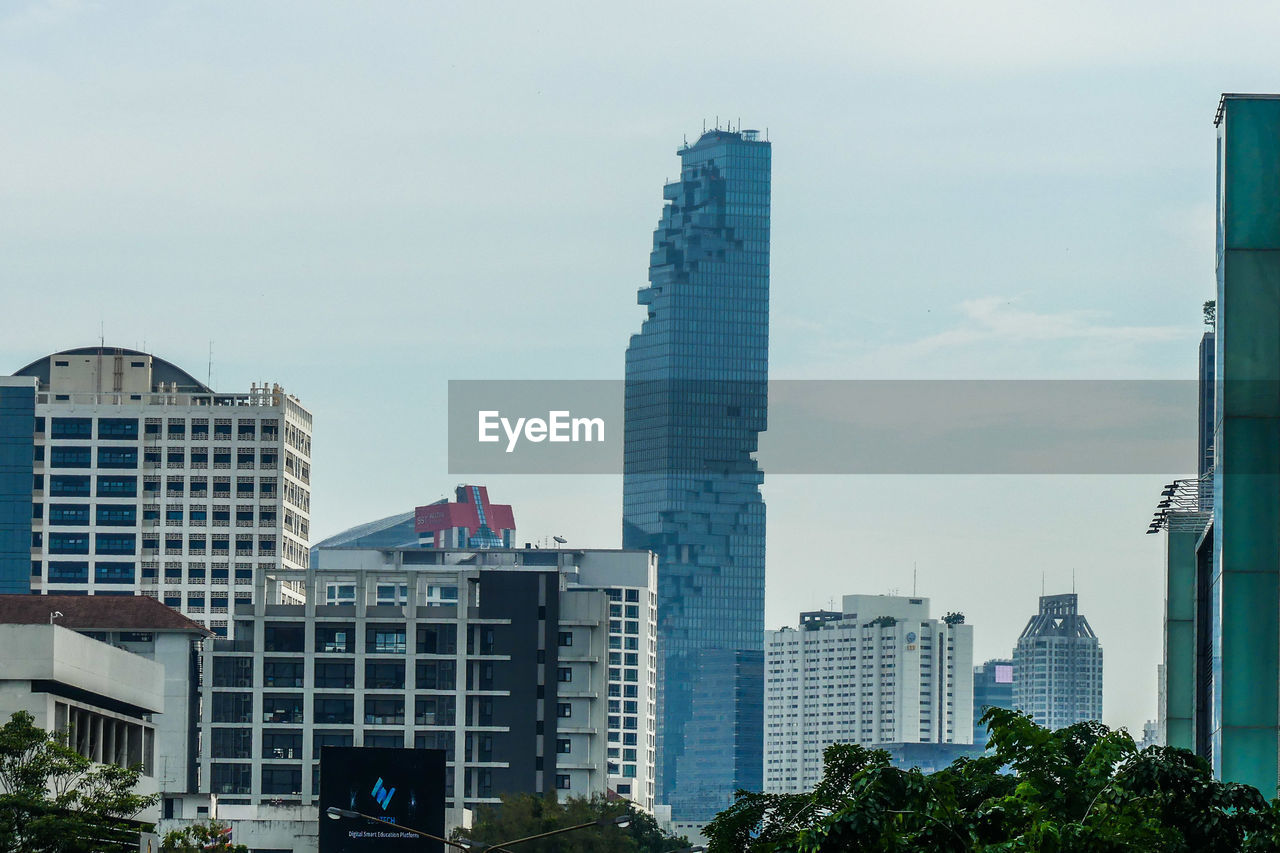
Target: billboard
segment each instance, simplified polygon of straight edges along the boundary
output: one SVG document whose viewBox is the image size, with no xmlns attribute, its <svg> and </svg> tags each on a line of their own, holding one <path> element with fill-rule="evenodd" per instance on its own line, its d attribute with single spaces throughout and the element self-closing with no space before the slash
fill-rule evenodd
<svg viewBox="0 0 1280 853">
<path fill-rule="evenodd" d="M 328 818 L 325 811 L 332 806 L 443 837 L 445 828 L 445 753 L 441 750 L 326 746 L 321 749 L 319 853 L 417 853 L 443 851 L 443 846 L 408 831 L 358 817 Z"/>
</svg>

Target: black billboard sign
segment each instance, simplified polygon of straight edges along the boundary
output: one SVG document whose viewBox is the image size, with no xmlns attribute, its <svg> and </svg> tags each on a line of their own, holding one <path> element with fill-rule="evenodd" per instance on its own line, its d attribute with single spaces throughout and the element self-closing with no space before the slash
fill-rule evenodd
<svg viewBox="0 0 1280 853">
<path fill-rule="evenodd" d="M 408 831 L 358 817 L 329 818 L 326 812 L 330 806 L 375 817 L 380 820 L 443 837 L 445 828 L 445 753 L 441 750 L 324 746 L 321 752 L 319 853 L 420 853 L 442 851 L 442 845 Z"/>
</svg>

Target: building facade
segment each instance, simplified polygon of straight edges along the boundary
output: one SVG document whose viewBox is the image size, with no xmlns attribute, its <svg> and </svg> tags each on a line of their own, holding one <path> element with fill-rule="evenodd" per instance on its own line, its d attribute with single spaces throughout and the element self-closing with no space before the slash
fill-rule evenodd
<svg viewBox="0 0 1280 853">
<path fill-rule="evenodd" d="M 1280 95 L 1224 94 L 1216 114 L 1218 179 L 1217 186 L 1216 301 L 1213 517 L 1210 535 L 1212 559 L 1208 588 L 1210 661 L 1206 722 L 1209 760 L 1220 779 L 1254 785 L 1267 797 L 1275 796 L 1280 768 L 1280 541 L 1280 465 L 1275 456 L 1280 443 L 1280 341 L 1280 305 L 1276 284 L 1280 279 L 1280 199 L 1273 189 L 1280 177 Z"/>
<path fill-rule="evenodd" d="M 1014 673 L 1013 695 L 1015 708 L 1028 714 L 1037 724 L 1052 729 L 1059 729 L 1081 721 L 1102 719 L 1103 653 L 1099 640 L 1078 608 L 1078 596 L 1074 593 L 1039 597 L 1039 612 L 1031 618 L 1019 638 L 1013 654 Z"/>
<path fill-rule="evenodd" d="M 985 745 L 990 737 L 987 727 L 979 721 L 988 708 L 1000 708 L 1010 710 L 1014 708 L 1013 692 L 1014 668 L 1012 659 L 993 659 L 973 668 L 973 722 L 974 728 L 973 743 Z"/>
<path fill-rule="evenodd" d="M 842 612 L 802 612 L 799 627 L 766 632 L 764 790 L 774 793 L 809 792 L 822 778 L 824 749 L 835 742 L 849 742 L 876 747 L 905 744 L 971 744 L 973 740 L 973 630 L 958 613 L 931 619 L 928 598 L 852 595 L 843 598 Z"/>
<path fill-rule="evenodd" d="M 17 372 L 38 382 L 35 398 L 29 565 L 30 591 L 46 594 L 144 595 L 158 599 L 223 635 L 235 602 L 250 600 L 254 576 L 283 569 L 303 569 L 308 565 L 311 414 L 278 386 L 255 386 L 246 394 L 219 394 L 165 360 L 137 351 L 94 347 L 54 353 Z M 297 591 L 281 587 L 283 596 Z"/>
<path fill-rule="evenodd" d="M 30 591 L 32 495 L 35 450 L 34 445 L 36 380 L 29 377 L 0 377 L 0 594 L 26 593 Z"/>
<path fill-rule="evenodd" d="M 196 672 L 197 650 L 209 633 L 191 620 L 149 598 L 137 597 L 124 601 L 82 596 L 38 596 L 0 594 L 0 648 L 6 649 L 0 672 L 0 721 L 21 709 L 32 714 L 38 727 L 68 734 L 68 744 L 93 762 L 142 767 L 141 794 L 161 793 L 165 804 L 194 789 L 198 700 Z M 141 818 L 151 822 L 163 812 L 159 806 L 148 810 Z"/>
<path fill-rule="evenodd" d="M 763 667 L 765 509 L 759 487 L 764 477 L 753 457 L 767 414 L 770 190 L 771 148 L 755 131 L 710 131 L 680 150 L 680 178 L 664 187 L 665 206 L 653 239 L 648 284 L 637 295 L 648 314 L 626 352 L 623 529 L 623 547 L 654 551 L 659 557 L 661 766 L 658 799 L 671 806 L 676 821 L 705 821 L 729 804 L 736 788 L 760 789 L 763 694 L 752 674 Z"/>
<path fill-rule="evenodd" d="M 314 807 L 319 791 L 319 752 L 323 745 L 434 748 L 446 751 L 448 806 L 455 825 L 463 809 L 497 802 L 501 793 L 527 792 L 565 796 L 616 793 L 652 810 L 656 749 L 656 560 L 645 552 L 524 550 L 334 549 L 323 552 L 325 569 L 300 572 L 307 603 L 275 606 L 267 577 L 254 603 L 238 606 L 236 638 L 211 643 L 204 660 L 209 682 L 201 764 L 201 788 L 219 796 L 219 808 L 268 805 Z"/>
</svg>

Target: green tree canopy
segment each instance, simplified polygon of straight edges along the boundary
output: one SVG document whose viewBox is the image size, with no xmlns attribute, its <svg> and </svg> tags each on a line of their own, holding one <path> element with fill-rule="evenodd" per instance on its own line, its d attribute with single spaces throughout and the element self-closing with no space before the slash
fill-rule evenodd
<svg viewBox="0 0 1280 853">
<path fill-rule="evenodd" d="M 1216 781 L 1206 761 L 1185 750 L 1153 746 L 1140 751 L 1127 732 L 1089 721 L 1052 732 L 1037 725 L 1023 714 L 991 708 L 982 719 L 990 728 L 992 755 L 960 760 L 930 775 L 892 767 L 887 753 L 851 744 L 835 744 L 825 751 L 824 779 L 808 794 L 776 795 L 744 792 L 708 826 L 709 853 L 829 853 L 836 851 L 1025 851 L 1099 853 L 1114 851 L 1280 851 L 1280 801 L 1268 803 L 1254 787 Z"/>
<path fill-rule="evenodd" d="M 561 802 L 551 798 L 528 794 L 504 795 L 500 806 L 481 807 L 471 830 L 455 830 L 454 839 L 494 844 L 599 820 L 629 815 L 632 822 L 626 827 L 608 826 L 590 827 L 544 839 L 522 843 L 515 848 L 520 853 L 666 853 L 687 848 L 687 840 L 664 833 L 650 815 L 636 808 L 628 801 L 577 797 Z"/>
<path fill-rule="evenodd" d="M 63 737 L 36 727 L 31 713 L 19 711 L 0 730 L 0 850 L 29 853 L 133 853 L 137 848 L 140 825 L 130 820 L 155 801 L 155 797 L 135 794 L 140 774 L 139 769 L 94 763 L 67 746 Z"/>
<path fill-rule="evenodd" d="M 171 831 L 164 836 L 161 845 L 161 853 L 249 853 L 246 845 L 232 843 L 228 826 L 213 820 L 205 822 L 197 822 L 178 830 Z"/>
</svg>

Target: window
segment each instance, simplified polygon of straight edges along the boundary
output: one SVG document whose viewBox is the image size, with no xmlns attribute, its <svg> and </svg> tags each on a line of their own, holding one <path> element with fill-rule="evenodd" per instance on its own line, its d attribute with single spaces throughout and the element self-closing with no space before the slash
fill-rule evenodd
<svg viewBox="0 0 1280 853">
<path fill-rule="evenodd" d="M 560 718 L 568 718 L 572 717 L 572 706 L 570 703 L 562 702 L 557 704 L 557 716 Z"/>
<path fill-rule="evenodd" d="M 270 652 L 302 652 L 304 648 L 305 627 L 300 623 L 267 623 L 264 627 L 264 650 Z"/>
<path fill-rule="evenodd" d="M 100 418 L 98 422 L 98 438 L 103 439 L 136 439 L 138 435 L 138 420 L 125 418 Z"/>
<path fill-rule="evenodd" d="M 55 497 L 86 497 L 90 495 L 90 477 L 86 475 L 51 475 L 49 479 L 50 483 L 50 496 Z"/>
<path fill-rule="evenodd" d="M 51 532 L 48 537 L 48 549 L 50 554 L 88 554 L 89 546 L 89 538 L 87 533 L 65 533 Z"/>
<path fill-rule="evenodd" d="M 366 653 L 387 653 L 404 654 L 406 650 L 406 629 L 402 626 L 378 625 L 374 624 L 367 627 L 366 644 Z"/>
<path fill-rule="evenodd" d="M 376 605 L 401 605 L 407 603 L 408 597 L 408 584 L 376 584 Z"/>
<path fill-rule="evenodd" d="M 138 465 L 137 448 L 101 447 L 98 450 L 98 467 L 106 469 L 136 469 Z"/>
<path fill-rule="evenodd" d="M 263 729 L 262 739 L 261 757 L 265 759 L 302 759 L 302 732 L 295 730 L 281 730 Z"/>
<path fill-rule="evenodd" d="M 136 506 L 103 504 L 96 507 L 96 522 L 98 526 L 124 526 L 128 527 L 135 526 L 137 522 L 137 511 Z"/>
<path fill-rule="evenodd" d="M 212 732 L 210 756 L 216 758 L 247 759 L 251 757 L 252 730 L 248 728 L 213 728 Z"/>
<path fill-rule="evenodd" d="M 571 787 L 571 777 L 567 774 L 556 774 L 555 781 L 556 788 L 559 790 L 569 790 Z"/>
<path fill-rule="evenodd" d="M 354 625 L 349 623 L 341 624 L 316 623 L 315 632 L 315 651 L 326 653 L 345 653 L 349 654 L 354 652 L 354 645 L 352 641 L 354 634 Z"/>
<path fill-rule="evenodd" d="M 416 725 L 444 725 L 451 726 L 455 723 L 456 715 L 454 696 L 420 696 L 415 699 L 415 717 L 414 721 Z"/>
<path fill-rule="evenodd" d="M 415 688 L 421 690 L 429 689 L 448 690 L 454 690 L 456 683 L 456 662 L 451 660 L 417 660 L 416 665 L 416 677 Z"/>
<path fill-rule="evenodd" d="M 433 732 L 419 732 L 414 735 L 414 749 L 438 749 L 445 752 L 445 761 L 450 762 L 454 761 L 455 749 L 454 733 L 450 731 L 437 731 Z"/>
<path fill-rule="evenodd" d="M 455 624 L 428 624 L 417 627 L 417 654 L 433 654 L 454 655 L 457 650 L 457 629 Z"/>
<path fill-rule="evenodd" d="M 365 689 L 403 689 L 405 685 L 405 666 L 403 661 L 368 661 L 365 665 Z"/>
<path fill-rule="evenodd" d="M 352 724 L 354 720 L 353 709 L 354 705 L 352 696 L 315 694 L 313 702 L 314 716 L 314 722 L 321 724 Z"/>
<path fill-rule="evenodd" d="M 98 476 L 97 481 L 97 496 L 102 497 L 135 497 L 137 493 L 137 476 Z"/>
<path fill-rule="evenodd" d="M 557 754 L 571 754 L 571 741 L 565 738 L 561 738 L 556 740 L 556 750 Z"/>
<path fill-rule="evenodd" d="M 351 731 L 330 731 L 316 730 L 313 734 L 313 758 L 319 758 L 323 747 L 328 746 L 344 747 L 353 745 L 353 737 Z"/>
<path fill-rule="evenodd" d="M 429 585 L 427 589 L 427 599 L 426 603 L 429 605 L 456 605 L 458 601 L 458 586 L 443 586 Z"/>
<path fill-rule="evenodd" d="M 303 723 L 302 693 L 277 694 L 270 694 L 264 693 L 262 699 L 262 722 L 267 723 Z"/>
<path fill-rule="evenodd" d="M 48 519 L 50 526 L 77 526 L 82 525 L 87 526 L 90 522 L 89 504 L 51 504 L 49 508 Z"/>
<path fill-rule="evenodd" d="M 326 605 L 340 605 L 355 604 L 355 583 L 328 583 L 326 586 Z"/>
<path fill-rule="evenodd" d="M 54 446 L 50 452 L 50 466 L 54 468 L 91 468 L 91 447 L 76 447 Z"/>
<path fill-rule="evenodd" d="M 96 553 L 101 555 L 108 554 L 115 555 L 134 554 L 136 550 L 136 536 L 132 534 L 112 533 L 98 533 L 96 537 L 95 545 Z"/>
<path fill-rule="evenodd" d="M 253 694 L 245 692 L 213 692 L 212 722 L 249 724 L 251 721 Z"/>
<path fill-rule="evenodd" d="M 252 657 L 214 657 L 212 671 L 212 687 L 236 687 L 247 688 L 253 686 L 253 667 L 254 661 Z"/>
<path fill-rule="evenodd" d="M 98 562 L 95 566 L 95 582 L 101 584 L 132 584 L 135 579 L 135 563 L 127 562 L 112 563 L 108 562 Z"/>
<path fill-rule="evenodd" d="M 363 736 L 363 745 L 367 747 L 395 748 L 399 749 L 404 747 L 404 735 L 400 732 L 365 732 Z"/>
<path fill-rule="evenodd" d="M 301 766 L 263 765 L 261 778 L 262 782 L 261 789 L 263 794 L 299 794 L 301 790 Z"/>
<path fill-rule="evenodd" d="M 251 765 L 247 763 L 216 763 L 211 764 L 211 785 L 213 793 L 222 794 L 249 794 L 251 789 Z"/>
<path fill-rule="evenodd" d="M 88 563 L 80 561 L 49 561 L 48 566 L 48 579 L 50 583 L 88 583 Z"/>
<path fill-rule="evenodd" d="M 404 701 L 403 697 L 366 696 L 364 700 L 364 719 L 366 725 L 402 725 L 404 721 Z"/>
<path fill-rule="evenodd" d="M 263 666 L 263 687 L 303 687 L 303 664 L 302 660 L 276 659 L 266 659 Z"/>
<path fill-rule="evenodd" d="M 314 679 L 316 688 L 334 688 L 349 689 L 354 688 L 354 663 L 350 661 L 334 660 L 316 660 L 315 665 Z"/>
<path fill-rule="evenodd" d="M 572 681 L 573 672 L 571 667 L 558 667 L 557 672 L 557 680 L 562 683 L 568 683 Z"/>
<path fill-rule="evenodd" d="M 563 631 L 558 633 L 558 645 L 561 647 L 571 647 L 573 644 L 573 633 L 570 631 Z"/>
<path fill-rule="evenodd" d="M 54 439 L 90 439 L 92 435 L 92 418 L 79 418 L 53 417 L 52 422 L 50 437 Z"/>
</svg>

